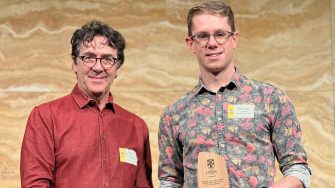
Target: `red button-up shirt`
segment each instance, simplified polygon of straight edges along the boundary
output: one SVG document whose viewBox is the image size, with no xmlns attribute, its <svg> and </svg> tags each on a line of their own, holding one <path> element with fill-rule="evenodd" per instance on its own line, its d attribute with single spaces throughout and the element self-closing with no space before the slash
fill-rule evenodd
<svg viewBox="0 0 335 188">
<path fill-rule="evenodd" d="M 148 128 L 143 120 L 112 102 L 113 98 L 111 94 L 105 107 L 101 112 L 95 102 L 85 97 L 76 85 L 71 94 L 61 98 L 38 106 L 33 109 L 28 120 L 21 150 L 21 181 L 22 187 L 38 187 L 87 188 L 110 187 L 116 188 L 145 187 L 152 187 L 151 170 L 151 159 Z M 126 150 L 133 154 L 120 157 L 120 148 L 124 151 Z M 130 162 L 134 160 L 138 163 Z"/>
</svg>

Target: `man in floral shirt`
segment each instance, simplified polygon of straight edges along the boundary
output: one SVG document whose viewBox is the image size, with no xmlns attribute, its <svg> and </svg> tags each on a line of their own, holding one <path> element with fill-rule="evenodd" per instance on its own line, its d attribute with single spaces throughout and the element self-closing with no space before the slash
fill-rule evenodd
<svg viewBox="0 0 335 188">
<path fill-rule="evenodd" d="M 188 15 L 188 36 L 185 41 L 198 60 L 200 71 L 200 77 L 198 85 L 174 104 L 165 108 L 161 118 L 159 130 L 159 145 L 160 149 L 159 168 L 160 187 L 187 187 L 192 188 L 197 187 L 197 163 L 199 152 L 212 152 L 223 156 L 225 160 L 230 182 L 230 187 L 310 187 L 310 170 L 308 166 L 306 153 L 301 143 L 301 129 L 293 107 L 287 95 L 281 90 L 271 85 L 249 79 L 238 71 L 234 63 L 234 51 L 237 46 L 238 34 L 235 30 L 233 12 L 230 7 L 221 2 L 215 1 L 208 1 L 191 8 Z M 275 171 L 275 161 L 276 157 L 280 168 L 284 176 L 280 181 L 274 183 Z"/>
</svg>

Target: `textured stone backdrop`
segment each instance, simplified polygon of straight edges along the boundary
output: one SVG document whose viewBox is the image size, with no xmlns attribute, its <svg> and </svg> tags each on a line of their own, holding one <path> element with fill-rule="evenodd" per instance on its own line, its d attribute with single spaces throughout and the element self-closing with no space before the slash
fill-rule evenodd
<svg viewBox="0 0 335 188">
<path fill-rule="evenodd" d="M 153 164 L 153 176 L 155 187 L 158 187 L 157 172 L 158 153 L 157 134 L 159 118 L 163 108 L 187 92 L 198 82 L 198 66 L 196 60 L 186 47 L 184 40 L 187 33 L 186 26 L 186 13 L 195 1 L 185 0 L 155 0 L 96 0 L 0 0 L 0 188 L 15 188 L 20 186 L 19 169 L 20 148 L 27 117 L 34 106 L 67 94 L 71 91 L 76 81 L 71 69 L 70 48 L 70 39 L 74 30 L 92 19 L 98 19 L 108 23 L 123 33 L 127 42 L 125 65 L 122 67 L 121 74 L 114 83 L 112 90 L 116 102 L 145 119 L 150 130 Z M 330 0 L 227 0 L 235 12 L 237 27 L 240 35 L 236 58 L 238 69 L 249 77 L 273 84 L 286 91 L 292 99 L 302 125 L 303 135 L 303 143 L 309 156 L 309 163 L 314 173 L 312 177 L 312 187 L 321 188 L 334 186 L 335 176 L 334 76 L 335 72 L 335 0 Z M 278 178 L 282 177 L 278 171 Z"/>
</svg>

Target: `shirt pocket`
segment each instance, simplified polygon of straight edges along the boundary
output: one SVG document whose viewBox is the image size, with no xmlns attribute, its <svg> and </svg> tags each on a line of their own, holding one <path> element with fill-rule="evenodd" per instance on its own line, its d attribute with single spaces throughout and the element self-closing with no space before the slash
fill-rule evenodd
<svg viewBox="0 0 335 188">
<path fill-rule="evenodd" d="M 127 188 L 134 187 L 135 185 L 136 178 L 138 166 L 137 167 L 138 163 L 137 161 L 136 165 L 132 164 L 126 160 L 127 161 L 122 161 L 120 155 L 120 150 L 116 150 L 111 153 L 112 158 L 115 158 L 112 161 L 113 164 L 111 164 L 114 168 L 110 169 L 112 170 L 111 179 L 112 179 L 111 186 L 112 187 L 119 188 Z"/>
<path fill-rule="evenodd" d="M 111 186 L 111 187 L 116 188 L 131 188 L 135 186 L 136 176 L 137 167 L 131 164 L 120 162 L 114 171 L 114 172 L 111 178 L 112 179 Z"/>
</svg>

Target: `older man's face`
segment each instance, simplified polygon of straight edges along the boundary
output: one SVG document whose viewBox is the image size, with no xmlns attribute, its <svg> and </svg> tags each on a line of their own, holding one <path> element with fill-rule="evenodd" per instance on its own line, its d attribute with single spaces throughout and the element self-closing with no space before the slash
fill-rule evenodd
<svg viewBox="0 0 335 188">
<path fill-rule="evenodd" d="M 96 99 L 109 94 L 110 88 L 114 80 L 118 73 L 118 63 L 114 64 L 111 68 L 106 68 L 101 64 L 100 59 L 98 59 L 96 64 L 92 67 L 86 66 L 85 63 L 81 57 L 85 56 L 89 56 L 94 58 L 106 58 L 108 57 L 113 58 L 117 58 L 117 50 L 109 46 L 107 41 L 105 37 L 100 36 L 96 36 L 91 42 L 86 42 L 80 46 L 80 51 L 78 57 L 73 65 L 73 69 L 77 76 L 79 88 L 89 97 Z"/>
</svg>

